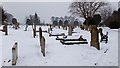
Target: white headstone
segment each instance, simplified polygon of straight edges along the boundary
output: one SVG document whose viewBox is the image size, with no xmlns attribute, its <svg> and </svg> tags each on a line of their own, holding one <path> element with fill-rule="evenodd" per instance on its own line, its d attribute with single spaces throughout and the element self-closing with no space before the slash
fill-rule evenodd
<svg viewBox="0 0 120 68">
<path fill-rule="evenodd" d="M 18 57 L 18 43 L 16 42 L 12 48 L 12 65 L 16 65 Z"/>
</svg>

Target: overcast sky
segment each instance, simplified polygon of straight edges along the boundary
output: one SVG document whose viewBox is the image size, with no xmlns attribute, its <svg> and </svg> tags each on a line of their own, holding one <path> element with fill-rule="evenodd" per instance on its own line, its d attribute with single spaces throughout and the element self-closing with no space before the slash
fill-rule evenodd
<svg viewBox="0 0 120 68">
<path fill-rule="evenodd" d="M 58 16 L 58 17 L 63 16 L 67 16 L 71 15 L 68 13 L 68 9 L 71 2 L 3 2 L 2 4 L 5 10 L 10 13 L 15 17 L 17 18 L 20 23 L 25 23 L 25 16 L 29 16 L 30 14 L 34 14 L 35 12 L 38 13 L 38 17 L 39 16 L 41 21 L 45 20 L 45 22 L 49 23 L 50 21 L 50 17 L 53 16 Z M 112 3 L 113 8 L 117 9 L 118 6 L 117 3 Z"/>
</svg>

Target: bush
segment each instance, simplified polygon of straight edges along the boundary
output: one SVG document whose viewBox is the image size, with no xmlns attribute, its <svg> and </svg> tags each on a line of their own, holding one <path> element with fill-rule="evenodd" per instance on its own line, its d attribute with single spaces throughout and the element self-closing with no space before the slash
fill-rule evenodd
<svg viewBox="0 0 120 68">
<path fill-rule="evenodd" d="M 85 25 L 89 25 L 87 26 L 92 25 L 97 25 L 101 22 L 101 18 L 100 14 L 97 14 L 92 17 L 89 17 L 85 20 L 83 24 Z"/>
<path fill-rule="evenodd" d="M 120 28 L 120 11 L 119 13 L 120 9 L 119 7 L 118 11 L 114 11 L 112 14 L 112 16 L 108 17 L 105 21 L 105 25 L 112 29 L 116 29 Z"/>
<path fill-rule="evenodd" d="M 80 25 L 80 27 L 83 31 L 84 30 L 84 26 L 82 25 Z"/>
</svg>

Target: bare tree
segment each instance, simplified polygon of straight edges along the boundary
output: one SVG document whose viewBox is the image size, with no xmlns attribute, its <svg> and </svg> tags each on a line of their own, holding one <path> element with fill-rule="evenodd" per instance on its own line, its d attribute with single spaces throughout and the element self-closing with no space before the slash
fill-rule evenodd
<svg viewBox="0 0 120 68">
<path fill-rule="evenodd" d="M 111 7 L 109 6 L 105 6 L 107 7 L 103 7 L 100 12 L 103 22 L 104 21 L 110 16 L 112 15 L 112 11 L 113 12 Z"/>
<path fill-rule="evenodd" d="M 100 8 L 105 6 L 106 5 L 108 4 L 104 2 L 76 2 L 78 1 L 71 3 L 71 5 L 69 7 L 69 12 L 73 14 L 71 15 L 76 15 L 81 17 L 85 17 L 83 18 L 87 19 L 87 17 L 93 17 L 94 15 L 94 14 L 98 13 Z"/>
</svg>

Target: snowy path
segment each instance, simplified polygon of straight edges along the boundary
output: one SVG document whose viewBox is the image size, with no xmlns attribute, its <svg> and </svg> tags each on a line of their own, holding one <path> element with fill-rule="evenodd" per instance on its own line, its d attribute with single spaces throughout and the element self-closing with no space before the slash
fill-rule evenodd
<svg viewBox="0 0 120 68">
<path fill-rule="evenodd" d="M 21 29 L 15 30 L 13 28 L 9 28 L 9 34 L 8 36 L 4 36 L 3 32 L 2 34 L 2 38 L 3 36 L 2 43 L 2 57 L 3 55 L 2 64 L 4 66 L 11 66 L 11 62 L 7 62 L 10 60 L 11 60 L 12 52 L 11 54 L 12 50 L 11 49 L 15 42 L 16 41 L 18 42 L 19 52 L 19 57 L 17 62 L 17 66 L 62 66 L 94 66 L 97 61 L 97 63 L 98 67 L 100 65 L 104 66 L 108 65 L 109 66 L 117 66 L 118 64 L 118 36 L 118 32 L 113 30 L 110 30 L 106 28 L 104 29 L 109 32 L 109 36 L 110 36 L 108 43 L 109 44 L 101 43 L 100 42 L 101 48 L 101 50 L 99 51 L 95 48 L 94 47 L 90 47 L 90 33 L 86 31 L 81 30 L 78 28 L 77 27 L 74 31 L 78 32 L 79 33 L 74 33 L 72 37 L 68 37 L 71 38 L 78 38 L 80 34 L 84 36 L 82 37 L 87 39 L 89 44 L 71 45 L 67 46 L 63 46 L 59 41 L 55 40 L 56 37 L 48 37 L 50 36 L 46 33 L 43 33 L 43 36 L 45 36 L 46 42 L 46 57 L 43 57 L 40 51 L 40 49 L 39 36 L 35 37 L 37 38 L 33 38 L 31 27 L 29 27 L 28 31 L 24 31 L 24 27 L 19 28 Z M 55 29 L 53 30 L 54 32 L 52 33 L 63 32 L 67 34 L 67 31 L 59 29 Z M 107 53 L 103 55 L 103 54 L 106 49 L 108 49 Z M 47 30 L 48 27 L 42 27 L 42 28 Z M 38 35 L 38 33 L 36 34 Z"/>
</svg>

